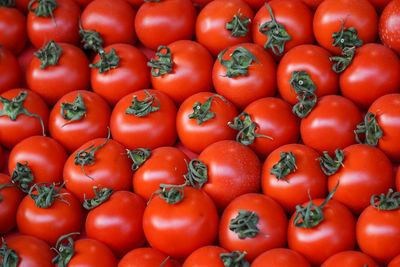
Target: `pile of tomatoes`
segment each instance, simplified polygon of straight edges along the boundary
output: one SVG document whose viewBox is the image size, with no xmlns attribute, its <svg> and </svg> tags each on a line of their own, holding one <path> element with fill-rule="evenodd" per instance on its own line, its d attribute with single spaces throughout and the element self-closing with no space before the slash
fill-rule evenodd
<svg viewBox="0 0 400 267">
<path fill-rule="evenodd" d="M 400 0 L 144 0 L 0 0 L 0 235 L 0 266 L 15 267 L 77 266 L 110 267 L 174 267 L 347 266 L 400 266 L 400 147 Z"/>
</svg>

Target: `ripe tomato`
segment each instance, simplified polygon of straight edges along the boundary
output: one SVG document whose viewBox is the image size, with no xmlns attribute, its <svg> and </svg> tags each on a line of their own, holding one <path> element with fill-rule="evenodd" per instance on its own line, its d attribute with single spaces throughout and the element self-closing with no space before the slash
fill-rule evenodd
<svg viewBox="0 0 400 267">
<path fill-rule="evenodd" d="M 142 4 L 138 10 L 135 21 L 135 27 L 138 38 L 148 48 L 155 50 L 161 45 L 167 45 L 175 41 L 188 39 L 189 40 L 193 38 L 196 15 L 196 11 L 191 1 L 189 0 L 164 0 L 162 1 L 146 2 Z"/>
<path fill-rule="evenodd" d="M 162 91 L 168 95 L 179 106 L 185 99 L 194 94 L 199 92 L 212 91 L 212 78 L 211 76 L 213 64 L 213 58 L 204 46 L 196 42 L 188 40 L 180 40 L 172 43 L 165 47 L 160 47 L 156 57 L 149 63 L 152 67 L 151 83 L 155 89 Z M 170 68 L 167 70 L 164 68 Z"/>
<path fill-rule="evenodd" d="M 214 94 L 210 92 L 201 92 L 188 97 L 180 106 L 176 116 L 176 126 L 179 139 L 185 147 L 194 152 L 199 153 L 209 145 L 221 140 L 235 139 L 235 130 L 234 130 L 228 126 L 228 122 L 233 121 L 238 114 L 238 113 L 234 105 L 223 98 L 219 95 Z"/>
<path fill-rule="evenodd" d="M 17 59 L 13 53 L 5 47 L 0 45 L 0 71 L 2 74 L 0 77 L 0 94 L 7 90 L 20 86 L 22 73 L 19 65 Z"/>
<path fill-rule="evenodd" d="M 80 43 L 79 26 L 79 19 L 81 10 L 78 4 L 72 0 L 63 0 L 41 1 L 35 2 L 31 1 L 28 6 L 29 11 L 27 17 L 27 34 L 30 42 L 37 48 L 39 48 L 43 46 L 45 42 L 52 40 L 58 43 L 68 43 L 76 45 Z"/>
<path fill-rule="evenodd" d="M 229 251 L 221 247 L 209 245 L 210 246 L 204 246 L 192 252 L 185 260 L 182 267 L 225 267 L 225 266 L 222 259 L 221 260 L 220 254 L 225 253 L 229 253 Z"/>
<path fill-rule="evenodd" d="M 176 140 L 176 107 L 173 101 L 164 93 L 160 91 L 151 89 L 149 90 L 140 90 L 123 97 L 115 106 L 112 112 L 110 120 L 110 127 L 113 138 L 122 144 L 127 148 L 131 150 L 138 148 L 148 148 L 153 149 L 162 146 L 170 146 L 174 144 Z"/>
<path fill-rule="evenodd" d="M 12 182 L 10 177 L 4 174 L 0 173 L 0 234 L 4 234 L 8 232 L 13 229 L 16 225 L 16 215 L 17 209 L 20 203 L 24 196 L 24 194 L 20 191 L 18 187 L 14 186 L 4 186 L 7 184 L 11 184 Z"/>
<path fill-rule="evenodd" d="M 16 8 L 6 7 L 1 6 L 0 9 L 0 44 L 8 49 L 16 55 L 17 55 L 23 50 L 25 46 L 27 41 L 26 24 L 26 20 L 25 16 L 21 11 Z"/>
<path fill-rule="evenodd" d="M 400 33 L 397 26 L 400 20 L 400 16 L 398 11 L 400 7 L 400 0 L 394 0 L 389 2 L 383 11 L 380 17 L 379 22 L 379 35 L 381 42 L 387 46 L 392 49 L 400 56 Z"/>
<path fill-rule="evenodd" d="M 378 267 L 378 265 L 371 257 L 366 254 L 362 253 L 358 251 L 343 251 L 329 257 L 321 266 L 322 267 L 334 267 L 338 266 L 345 267 L 363 266 L 374 267 Z"/>
<path fill-rule="evenodd" d="M 270 249 L 282 247 L 286 246 L 286 233 L 288 220 L 284 211 L 278 203 L 268 196 L 261 194 L 251 193 L 239 196 L 229 203 L 223 212 L 220 220 L 219 231 L 219 241 L 220 245 L 230 251 L 246 251 L 245 259 L 251 262 L 262 253 Z"/>
<path fill-rule="evenodd" d="M 230 101 L 237 107 L 241 109 L 257 99 L 274 95 L 276 90 L 276 65 L 272 57 L 257 44 L 249 43 L 242 44 L 230 47 L 222 54 L 220 54 L 213 67 L 212 79 L 216 92 Z"/>
<path fill-rule="evenodd" d="M 206 47 L 212 54 L 215 58 L 223 50 L 227 47 L 243 43 L 249 43 L 252 41 L 251 28 L 251 22 L 253 21 L 254 13 L 250 7 L 245 1 L 239 0 L 216 0 L 210 2 L 203 8 L 201 10 L 197 18 L 195 28 L 197 41 Z"/>
<path fill-rule="evenodd" d="M 266 251 L 258 256 L 252 263 L 251 267 L 262 267 L 266 266 L 273 267 L 279 267 L 283 266 L 288 267 L 311 267 L 307 260 L 299 253 L 293 250 L 288 249 L 284 248 L 277 248 Z"/>
<path fill-rule="evenodd" d="M 119 62 L 110 68 L 103 69 L 94 68 L 93 65 L 101 60 L 104 64 L 108 60 L 97 54 L 93 60 L 90 73 L 90 80 L 93 91 L 100 95 L 105 99 L 113 106 L 123 97 L 128 94 L 138 90 L 148 88 L 150 84 L 149 69 L 146 64 L 147 60 L 144 54 L 137 48 L 128 44 L 114 44 L 104 48 L 106 53 L 110 53 L 111 50 L 114 50 L 117 57 L 119 57 Z"/>
<path fill-rule="evenodd" d="M 164 261 L 168 258 L 168 256 L 161 252 L 155 249 L 146 247 L 141 247 L 143 248 L 139 248 L 129 251 L 131 252 L 126 253 L 124 257 L 119 261 L 118 267 L 149 267 L 160 266 L 164 262 L 166 262 L 161 267 L 174 267 L 174 266 L 171 260 Z"/>
</svg>

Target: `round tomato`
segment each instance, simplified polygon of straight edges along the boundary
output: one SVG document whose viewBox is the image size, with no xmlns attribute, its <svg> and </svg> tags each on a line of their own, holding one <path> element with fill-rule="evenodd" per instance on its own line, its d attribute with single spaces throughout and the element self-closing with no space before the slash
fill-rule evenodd
<svg viewBox="0 0 400 267">
<path fill-rule="evenodd" d="M 210 246 L 204 246 L 192 252 L 185 260 L 182 267 L 225 267 L 224 263 L 220 256 L 223 253 L 229 253 L 229 251 L 221 247 L 215 246 Z"/>
<path fill-rule="evenodd" d="M 267 251 L 261 254 L 252 262 L 251 267 L 263 267 L 267 266 L 272 267 L 283 267 L 281 266 L 290 267 L 311 267 L 310 263 L 299 253 L 293 250 L 288 249 L 284 248 L 276 248 Z"/>
<path fill-rule="evenodd" d="M 118 267 L 152 267 L 156 266 L 169 267 L 174 267 L 174 265 L 167 255 L 157 250 L 152 248 L 143 247 L 139 248 L 130 251 L 130 252 L 126 253 L 124 257 L 119 261 Z"/>
<path fill-rule="evenodd" d="M 374 267 L 378 267 L 378 264 L 369 256 L 365 254 L 358 251 L 343 251 L 329 257 L 321 266 L 322 267 L 334 267 L 338 266 L 345 267 L 363 266 Z"/>
<path fill-rule="evenodd" d="M 0 94 L 7 90 L 20 86 L 22 73 L 16 57 L 12 52 L 5 47 L 0 44 L 0 73 L 3 73 L 0 77 Z"/>
<path fill-rule="evenodd" d="M 400 7 L 400 0 L 394 0 L 389 2 L 383 11 L 380 17 L 379 22 L 379 36 L 382 43 L 395 51 L 400 56 L 400 32 L 398 26 L 400 19 L 400 15 L 398 11 Z"/>
<path fill-rule="evenodd" d="M 27 40 L 26 25 L 26 19 L 24 14 L 19 10 L 17 8 L 5 7 L 0 6 L 0 44 L 7 48 L 16 55 L 20 53 L 24 48 L 26 44 Z"/>
<path fill-rule="evenodd" d="M 0 234 L 4 234 L 8 232 L 13 229 L 16 225 L 16 215 L 17 209 L 20 203 L 24 196 L 23 192 L 19 188 L 12 184 L 12 181 L 10 177 L 4 174 L 0 173 Z"/>
</svg>

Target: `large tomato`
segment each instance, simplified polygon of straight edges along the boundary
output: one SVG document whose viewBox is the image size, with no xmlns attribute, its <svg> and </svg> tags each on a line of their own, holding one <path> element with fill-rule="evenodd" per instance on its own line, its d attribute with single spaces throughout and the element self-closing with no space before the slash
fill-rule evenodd
<svg viewBox="0 0 400 267">
<path fill-rule="evenodd" d="M 395 51 L 400 56 L 400 32 L 398 28 L 400 21 L 400 15 L 398 11 L 400 7 L 400 0 L 394 0 L 389 2 L 383 11 L 380 17 L 379 22 L 379 36 L 382 43 Z"/>
<path fill-rule="evenodd" d="M 12 52 L 5 47 L 0 45 L 0 71 L 2 74 L 0 77 L 0 94 L 7 90 L 18 87 L 21 83 L 21 79 L 22 73 L 16 57 Z"/>
<path fill-rule="evenodd" d="M 4 174 L 0 173 L 0 234 L 4 234 L 8 232 L 13 229 L 16 225 L 16 215 L 17 209 L 20 203 L 24 196 L 24 194 L 16 186 L 12 184 L 10 177 Z"/>
<path fill-rule="evenodd" d="M 339 266 L 344 267 L 365 266 L 372 267 L 378 267 L 378 264 L 369 256 L 368 255 L 358 251 L 349 251 L 351 250 L 347 251 L 340 252 L 328 258 L 321 266 L 322 267 L 335 267 Z"/>
<path fill-rule="evenodd" d="M 229 251 L 221 247 L 217 246 L 210 245 L 208 246 L 204 246 L 192 252 L 185 260 L 182 267 L 225 267 L 223 260 L 222 260 L 220 255 L 224 253 L 229 253 Z"/>
<path fill-rule="evenodd" d="M 283 267 L 281 266 L 290 267 L 311 267 L 310 263 L 299 253 L 293 250 L 288 249 L 284 248 L 277 248 L 266 251 L 258 256 L 252 263 L 251 267 L 266 267 L 264 266 L 273 267 Z"/>
<path fill-rule="evenodd" d="M 140 248 L 136 248 L 125 254 L 118 264 L 118 267 L 152 267 L 156 266 L 169 267 L 174 267 L 174 265 L 167 255 L 155 249 L 146 247 L 142 247 Z"/>
<path fill-rule="evenodd" d="M 24 48 L 26 44 L 27 40 L 26 25 L 26 19 L 24 14 L 16 8 L 4 7 L 0 6 L 0 44 L 2 45 L 11 51 L 16 55 L 20 53 Z"/>
</svg>

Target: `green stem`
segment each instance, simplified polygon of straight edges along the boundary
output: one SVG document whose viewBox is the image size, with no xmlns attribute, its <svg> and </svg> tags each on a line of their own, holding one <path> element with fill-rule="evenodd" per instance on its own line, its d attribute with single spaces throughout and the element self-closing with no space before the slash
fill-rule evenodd
<svg viewBox="0 0 400 267">
<path fill-rule="evenodd" d="M 144 117 L 148 115 L 152 112 L 158 111 L 160 108 L 160 103 L 158 100 L 155 95 L 151 95 L 147 90 L 144 90 L 146 97 L 144 100 L 140 101 L 138 100 L 136 95 L 134 95 L 134 98 L 129 107 L 125 110 L 125 114 L 137 116 L 135 117 Z M 153 106 L 154 103 L 156 103 L 156 106 Z"/>
<path fill-rule="evenodd" d="M 154 196 L 158 196 L 169 204 L 175 204 L 180 202 L 184 197 L 184 190 L 185 184 L 181 185 L 176 185 L 160 184 L 159 186 L 161 190 L 158 190 L 153 193 L 148 202 L 149 203 L 153 197 Z"/>
<path fill-rule="evenodd" d="M 201 161 L 197 159 L 193 159 L 187 164 L 188 172 L 184 176 L 187 182 L 183 185 L 190 185 L 195 188 L 198 189 L 202 187 L 208 180 L 208 169 L 206 164 L 205 164 Z"/>
<path fill-rule="evenodd" d="M 8 248 L 8 246 L 3 237 L 2 238 L 2 245 L 0 248 L 0 257 L 2 260 L 2 262 L 0 264 L 1 267 L 17 267 L 18 264 L 20 259 L 19 258 L 19 257 L 15 250 Z"/>
<path fill-rule="evenodd" d="M 203 104 L 199 102 L 194 103 L 193 108 L 193 113 L 189 114 L 188 118 L 193 119 L 197 119 L 197 124 L 200 125 L 204 122 L 209 120 L 215 117 L 216 114 L 210 111 L 213 98 L 217 97 L 221 99 L 229 106 L 229 104 L 225 99 L 225 98 L 220 95 L 216 94 L 214 94 L 206 100 Z"/>
<path fill-rule="evenodd" d="M 15 0 L 0 0 L 0 7 L 14 7 L 15 5 Z M 1 49 L 1 45 L 0 47 Z"/>
<path fill-rule="evenodd" d="M 108 71 L 119 66 L 120 57 L 116 55 L 116 51 L 113 47 L 110 52 L 106 53 L 104 49 L 100 49 L 98 53 L 99 53 L 100 59 L 97 63 L 88 65 L 91 68 L 95 68 L 99 69 L 99 73 L 103 73 Z"/>
<path fill-rule="evenodd" d="M 100 35 L 100 33 L 93 29 L 89 30 L 85 30 L 83 29 L 81 24 L 81 20 L 79 20 L 79 33 L 82 39 L 81 41 L 83 44 L 83 48 L 88 50 L 92 50 L 97 53 L 100 53 L 101 50 L 103 50 L 103 40 Z"/>
<path fill-rule="evenodd" d="M 341 55 L 343 56 L 334 56 L 329 58 L 330 60 L 335 62 L 332 68 L 336 73 L 340 73 L 344 71 L 350 64 L 351 63 L 354 56 L 356 47 L 346 47 L 342 50 Z"/>
<path fill-rule="evenodd" d="M 383 137 L 383 132 L 376 119 L 376 117 L 373 113 L 369 112 L 365 115 L 364 120 L 365 121 L 361 123 L 356 126 L 356 130 L 354 130 L 356 141 L 361 144 L 367 144 L 373 146 L 377 146 L 379 139 Z M 364 142 L 360 141 L 359 134 L 364 134 L 365 136 Z"/>
<path fill-rule="evenodd" d="M 387 194 L 376 195 L 376 194 L 371 197 L 371 201 L 370 202 L 373 207 L 380 210 L 388 210 L 388 211 L 392 210 L 396 210 L 399 208 L 400 200 L 400 192 L 397 192 L 393 193 L 393 189 L 390 188 Z"/>
<path fill-rule="evenodd" d="M 48 45 L 44 44 L 42 48 L 37 51 L 39 52 L 35 52 L 34 55 L 36 57 L 41 61 L 41 64 L 40 69 L 45 69 L 49 66 L 56 66 L 60 57 L 62 54 L 63 50 L 61 46 L 53 41 L 54 40 L 50 40 L 47 44 Z"/>
<path fill-rule="evenodd" d="M 222 58 L 228 49 L 222 50 L 218 56 L 218 60 L 222 66 L 227 68 L 225 75 L 230 78 L 238 76 L 246 76 L 248 73 L 248 68 L 252 63 L 253 61 L 259 64 L 261 63 L 258 60 L 250 51 L 243 47 L 237 47 L 232 53 L 229 60 L 223 60 Z"/>
<path fill-rule="evenodd" d="M 361 39 L 360 40 L 357 36 L 358 32 L 356 28 L 352 27 L 345 29 L 344 26 L 346 22 L 347 18 L 346 18 L 345 22 L 341 20 L 341 29 L 337 32 L 332 33 L 333 43 L 332 45 L 335 47 L 340 47 L 342 50 L 347 47 L 358 47 L 362 46 L 363 43 Z"/>
<path fill-rule="evenodd" d="M 309 74 L 304 69 L 299 71 L 293 71 L 291 77 L 289 81 L 291 90 L 294 90 L 294 93 L 298 95 L 296 99 L 300 102 L 294 105 L 292 110 L 294 114 L 301 118 L 306 117 L 312 110 L 315 106 L 317 102 L 317 97 L 315 93 L 316 89 L 317 89 Z"/>
<path fill-rule="evenodd" d="M 220 256 L 221 260 L 222 260 L 225 267 L 250 267 L 250 264 L 244 258 L 247 253 L 246 252 L 234 251 L 231 253 L 221 253 Z"/>
<path fill-rule="evenodd" d="M 243 37 L 247 35 L 249 31 L 248 25 L 251 21 L 251 19 L 246 16 L 242 15 L 239 9 L 238 13 L 233 16 L 232 20 L 226 23 L 225 28 L 230 31 L 231 31 L 230 36 L 239 37 Z"/>
<path fill-rule="evenodd" d="M 288 182 L 286 178 L 287 175 L 295 171 L 297 167 L 296 164 L 296 158 L 294 154 L 290 151 L 288 152 L 280 152 L 280 160 L 274 165 L 272 167 L 270 171 L 270 174 L 275 175 L 278 181 L 281 180 Z"/>
<path fill-rule="evenodd" d="M 133 161 L 132 167 L 131 165 L 132 170 L 136 170 L 149 158 L 151 154 L 151 150 L 149 149 L 139 148 L 132 151 L 128 149 L 127 148 L 127 153 L 123 154 L 126 155 Z"/>
<path fill-rule="evenodd" d="M 90 210 L 100 205 L 109 199 L 113 192 L 113 189 L 105 188 L 105 187 L 100 189 L 96 186 L 93 186 L 93 187 L 95 193 L 95 197 L 88 199 L 84 198 L 83 206 L 86 210 Z"/>
<path fill-rule="evenodd" d="M 67 267 L 71 259 L 74 255 L 75 253 L 74 246 L 74 242 L 72 238 L 70 237 L 73 235 L 77 235 L 81 234 L 78 232 L 72 232 L 74 233 L 67 234 L 60 237 L 57 242 L 54 250 L 56 251 L 57 255 L 52 259 L 52 263 L 58 266 L 59 267 Z M 66 241 L 68 242 L 66 245 Z"/>
<path fill-rule="evenodd" d="M 157 58 L 152 58 L 147 64 L 147 66 L 151 67 L 151 73 L 153 77 L 159 77 L 165 74 L 172 72 L 173 65 L 172 56 L 170 49 L 166 46 L 159 46 L 155 55 L 156 57 Z M 162 51 L 165 50 L 164 52 Z"/>
<path fill-rule="evenodd" d="M 68 193 L 59 193 L 63 187 L 64 183 L 59 187 L 55 190 L 55 184 L 43 183 L 37 183 L 32 186 L 29 190 L 28 194 L 34 201 L 36 206 L 40 208 L 47 208 L 51 206 L 53 206 L 52 205 L 56 199 L 62 202 L 69 204 L 69 203 L 61 197 L 64 195 L 70 194 Z M 37 194 L 33 194 L 33 193 L 34 188 L 35 190 L 36 188 Z"/>
<path fill-rule="evenodd" d="M 231 220 L 229 226 L 229 230 L 233 231 L 234 232 L 238 234 L 239 239 L 252 238 L 254 238 L 257 234 L 261 233 L 257 226 L 259 219 L 258 215 L 255 212 L 239 209 L 238 214 L 236 217 Z"/>
<path fill-rule="evenodd" d="M 34 177 L 32 172 L 30 168 L 28 166 L 28 162 L 24 162 L 26 163 L 24 164 L 17 162 L 14 170 L 11 175 L 12 182 L 18 184 L 18 186 L 21 190 L 22 191 L 26 193 L 29 191 L 30 185 L 34 181 Z"/>
<path fill-rule="evenodd" d="M 63 119 L 68 120 L 62 127 L 63 127 L 68 124 L 75 121 L 79 121 L 85 116 L 86 116 L 87 109 L 81 94 L 78 94 L 74 101 L 71 103 L 67 102 L 61 103 L 61 110 L 60 112 Z"/>
<path fill-rule="evenodd" d="M 335 158 L 330 157 L 330 156 L 327 151 L 323 151 L 323 156 L 318 158 L 321 168 L 324 173 L 329 176 L 334 174 L 338 171 L 341 166 L 343 166 L 344 154 L 342 150 L 340 149 L 336 149 L 335 152 Z"/>
<path fill-rule="evenodd" d="M 54 24 L 56 24 L 55 21 L 53 12 L 57 6 L 57 4 L 56 0 L 37 0 L 37 1 L 38 3 L 36 8 L 32 10 L 32 6 L 33 4 L 36 0 L 31 0 L 28 5 L 28 10 L 32 12 L 38 17 L 48 17 L 50 16 Z"/>
</svg>

